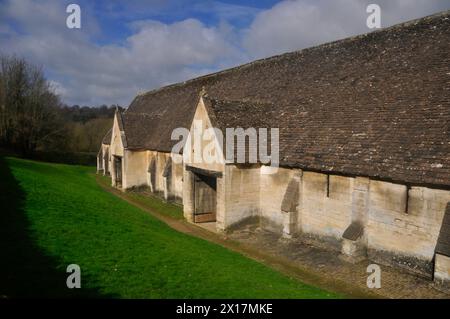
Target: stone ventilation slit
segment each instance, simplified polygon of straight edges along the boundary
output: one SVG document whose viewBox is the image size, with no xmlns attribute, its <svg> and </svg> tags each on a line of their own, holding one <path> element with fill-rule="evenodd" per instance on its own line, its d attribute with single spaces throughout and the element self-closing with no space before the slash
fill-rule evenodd
<svg viewBox="0 0 450 319">
<path fill-rule="evenodd" d="M 331 175 L 327 174 L 327 184 L 326 197 L 329 198 L 330 196 L 330 176 Z"/>
<path fill-rule="evenodd" d="M 411 186 L 408 185 L 406 189 L 406 195 L 405 210 L 405 214 L 408 214 L 409 212 L 409 193 L 411 189 Z"/>
</svg>

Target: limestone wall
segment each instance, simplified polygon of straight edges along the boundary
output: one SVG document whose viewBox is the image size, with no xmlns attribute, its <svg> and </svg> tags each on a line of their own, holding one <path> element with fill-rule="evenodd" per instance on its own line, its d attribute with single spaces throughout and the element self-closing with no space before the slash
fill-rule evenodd
<svg viewBox="0 0 450 319">
<path fill-rule="evenodd" d="M 181 201 L 183 196 L 183 168 L 182 155 L 164 152 L 150 151 L 146 151 L 146 162 L 144 174 L 146 177 L 146 185 L 151 186 L 151 174 L 148 170 L 152 160 L 155 160 L 156 173 L 155 176 L 155 192 L 161 195 L 166 194 L 167 199 Z M 163 176 L 164 170 L 170 157 L 172 158 L 171 176 L 169 185 L 167 181 Z"/>
<path fill-rule="evenodd" d="M 213 128 L 202 99 L 200 99 L 194 117 L 184 148 L 183 153 L 184 162 L 188 165 L 208 170 L 222 172 L 225 166 L 224 158 L 221 144 L 223 141 L 223 137 L 215 134 L 206 133 Z"/>
<path fill-rule="evenodd" d="M 310 172 L 303 172 L 301 189 L 300 204 L 301 209 L 300 213 L 298 229 L 304 233 L 320 236 L 331 237 L 340 240 L 344 231 L 348 227 L 351 222 L 352 210 L 352 194 L 353 178 L 337 176 L 328 176 L 325 174 Z"/>
<path fill-rule="evenodd" d="M 115 156 L 123 157 L 124 153 L 124 149 L 121 137 L 121 132 L 119 129 L 117 115 L 115 115 L 113 125 L 112 132 L 112 136 L 111 143 L 109 149 L 109 153 L 110 162 L 109 164 L 111 176 L 112 186 L 116 186 L 115 175 L 115 168 L 113 164 L 114 163 L 113 158 Z M 122 160 L 122 172 L 124 172 L 123 167 L 124 163 Z"/>
<path fill-rule="evenodd" d="M 223 230 L 250 217 L 259 215 L 260 199 L 260 167 L 240 168 L 234 165 L 226 165 L 223 177 L 218 182 L 218 187 L 217 191 L 218 195 L 218 205 L 223 205 L 218 209 L 217 218 Z"/>
<path fill-rule="evenodd" d="M 109 150 L 110 146 L 107 144 L 103 144 L 102 142 L 100 151 L 97 155 L 97 172 L 102 172 L 104 176 L 105 175 L 109 174 L 110 168 L 110 161 Z"/>
<path fill-rule="evenodd" d="M 409 197 L 407 205 L 407 186 L 377 181 L 371 181 L 369 194 L 370 204 L 369 217 L 367 227 L 369 255 L 372 259 L 385 259 L 411 269 L 419 273 L 432 273 L 432 261 L 447 202 L 450 202 L 450 191 L 432 189 L 421 187 L 412 187 L 409 191 Z M 402 258 L 404 256 L 411 258 Z"/>
<path fill-rule="evenodd" d="M 285 195 L 289 183 L 296 171 L 300 174 L 299 183 L 300 181 L 297 209 L 297 216 L 293 216 L 296 223 L 294 231 L 321 237 L 331 237 L 337 240 L 341 239 L 343 233 L 351 222 L 352 218 L 352 198 L 353 178 L 332 175 L 328 178 L 326 174 L 296 170 L 292 169 L 280 168 L 274 173 L 269 174 L 262 171 L 267 168 L 263 167 L 261 172 L 260 199 L 260 210 L 264 226 L 274 230 L 281 231 L 286 215 L 281 210 L 281 204 Z"/>
<path fill-rule="evenodd" d="M 183 195 L 182 199 L 183 207 L 183 213 L 184 217 L 187 221 L 191 222 L 193 221 L 194 207 L 194 186 L 193 188 L 194 181 L 194 177 L 192 172 L 186 170 L 186 166 L 183 165 Z M 217 187 L 218 191 L 217 192 L 217 197 L 218 195 L 217 202 L 219 203 L 219 181 L 218 180 Z M 218 220 L 217 225 L 219 229 L 223 229 L 223 227 L 220 227 L 219 216 L 217 216 Z M 218 210 L 217 215 L 219 215 L 219 210 Z M 218 209 L 220 205 L 218 203 Z"/>
<path fill-rule="evenodd" d="M 355 178 L 303 171 L 300 180 L 296 221 L 297 226 L 295 230 L 298 234 L 311 235 L 320 239 L 331 240 L 339 247 L 343 234 L 352 222 L 359 221 L 363 226 L 363 235 L 361 241 L 367 250 L 368 257 L 373 260 L 403 267 L 420 274 L 431 274 L 433 270 L 432 263 L 434 257 L 437 240 L 445 211 L 446 205 L 450 200 L 450 191 L 419 187 L 413 187 L 408 190 L 407 186 L 360 177 Z M 269 175 L 260 174 L 260 200 L 259 209 L 262 219 L 270 222 L 261 225 L 281 233 L 283 224 L 288 221 L 286 213 L 281 212 L 281 204 L 289 182 L 296 170 L 279 168 L 277 173 Z M 249 201 L 247 205 L 255 203 Z"/>
<path fill-rule="evenodd" d="M 156 190 L 159 192 L 164 192 L 165 186 L 165 182 L 163 176 L 164 169 L 166 165 L 167 161 L 171 154 L 167 153 L 157 152 L 156 157 L 156 170 L 157 174 L 156 183 Z"/>
<path fill-rule="evenodd" d="M 157 152 L 155 151 L 147 151 L 147 161 L 146 168 L 145 172 L 147 177 L 147 184 L 152 190 L 153 191 L 151 183 L 152 183 L 151 178 L 152 180 L 150 169 L 150 165 L 153 159 L 155 161 L 155 165 L 156 165 L 157 157 Z M 158 174 L 155 174 L 154 181 L 155 179 L 155 184 L 157 184 L 156 180 L 158 179 Z"/>
<path fill-rule="evenodd" d="M 288 184 L 294 173 L 292 169 L 279 168 L 276 170 L 270 168 L 264 167 L 261 168 L 260 181 L 260 214 L 264 227 L 277 231 L 281 231 L 283 224 L 283 214 L 281 211 L 281 203 L 286 192 Z"/>
<path fill-rule="evenodd" d="M 172 158 L 172 178 L 170 190 L 171 190 L 171 195 L 176 199 L 180 201 L 182 201 L 181 200 L 183 196 L 183 170 L 182 155 L 176 154 L 171 154 Z"/>
<path fill-rule="evenodd" d="M 101 152 L 100 151 L 97 155 L 97 173 L 104 170 L 103 161 L 103 153 Z"/>
<path fill-rule="evenodd" d="M 108 175 L 110 173 L 111 169 L 111 163 L 110 146 L 105 144 L 102 144 L 102 157 L 101 162 L 102 160 L 103 173 L 104 175 Z M 105 154 L 107 154 L 106 159 L 105 158 Z"/>
<path fill-rule="evenodd" d="M 110 153 L 113 155 L 119 156 L 123 156 L 123 148 L 124 150 L 123 144 L 121 138 L 121 133 L 118 127 L 117 118 L 116 116 L 114 119 L 114 123 L 112 131 L 112 138 L 110 148 Z"/>
<path fill-rule="evenodd" d="M 168 159 L 169 155 L 168 153 L 163 153 L 155 151 L 147 151 L 147 161 L 145 170 L 147 178 L 147 185 L 151 185 L 151 174 L 148 170 L 152 160 L 154 160 L 156 169 L 155 171 L 155 175 L 154 179 L 155 183 L 153 191 L 157 193 L 163 193 L 165 185 L 164 184 L 163 173 L 167 159 Z"/>
<path fill-rule="evenodd" d="M 146 174 L 147 162 L 147 156 L 146 151 L 136 151 L 124 150 L 124 156 L 122 161 L 123 171 L 123 181 L 122 188 L 125 189 L 138 186 L 147 185 L 147 178 Z"/>
</svg>

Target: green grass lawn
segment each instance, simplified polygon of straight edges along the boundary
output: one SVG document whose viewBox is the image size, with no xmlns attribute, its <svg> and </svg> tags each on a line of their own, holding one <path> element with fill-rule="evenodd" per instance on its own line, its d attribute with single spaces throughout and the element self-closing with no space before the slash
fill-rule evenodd
<svg viewBox="0 0 450 319">
<path fill-rule="evenodd" d="M 136 203 L 140 204 L 155 211 L 159 212 L 174 219 L 180 220 L 184 219 L 182 207 L 176 204 L 169 202 L 165 202 L 161 200 L 154 195 L 146 196 L 138 192 L 127 192 L 128 198 L 132 199 Z M 101 181 L 102 185 L 106 185 L 111 186 L 111 178 L 108 176 L 99 176 Z"/>
<path fill-rule="evenodd" d="M 43 163 L 13 158 L 0 159 L 0 295 L 11 297 L 30 296 L 150 298 L 326 298 L 338 296 L 292 279 L 264 265 L 215 244 L 177 232 L 147 213 L 105 191 L 95 182 L 94 168 Z M 81 267 L 81 289 L 66 289 L 66 266 L 73 263 Z M 161 203 L 159 209 L 165 209 Z"/>
</svg>

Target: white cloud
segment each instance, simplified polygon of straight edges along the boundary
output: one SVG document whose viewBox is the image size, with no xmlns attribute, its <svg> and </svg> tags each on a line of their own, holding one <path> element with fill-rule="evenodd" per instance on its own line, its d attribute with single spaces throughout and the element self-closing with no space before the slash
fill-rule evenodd
<svg viewBox="0 0 450 319">
<path fill-rule="evenodd" d="M 20 36 L 8 37 L 0 37 L 3 49 L 10 53 L 16 53 L 44 66 L 65 102 L 82 104 L 119 103 L 127 105 L 138 91 L 142 91 L 162 85 L 188 79 L 227 65 L 222 61 L 239 60 L 239 52 L 227 39 L 227 33 L 220 27 L 207 27 L 198 20 L 190 19 L 171 24 L 166 24 L 156 21 L 137 21 L 132 24 L 133 34 L 126 39 L 123 45 L 98 45 L 89 40 L 92 33 L 85 30 L 70 30 L 65 27 L 65 8 L 55 1 L 47 1 L 44 6 L 49 8 L 48 19 L 36 18 L 36 11 L 31 10 L 35 4 L 28 0 L 30 5 L 16 2 L 10 2 L 2 7 L 24 30 Z M 40 6 L 37 11 L 44 10 Z"/>
<path fill-rule="evenodd" d="M 67 94 L 67 90 L 62 84 L 57 81 L 51 80 L 49 80 L 50 89 L 56 94 L 60 96 L 64 96 Z"/>
<path fill-rule="evenodd" d="M 101 32 L 96 20 L 89 12 L 96 12 L 87 5 L 82 5 L 82 30 L 69 30 L 65 25 L 66 14 L 64 5 L 58 0 L 22 0 L 0 2 L 0 50 L 7 53 L 15 53 L 43 66 L 56 91 L 60 93 L 65 102 L 94 105 L 119 103 L 127 106 L 136 93 L 241 63 L 251 58 L 262 57 L 303 48 L 352 35 L 369 31 L 365 24 L 367 15 L 365 11 L 367 3 L 376 2 L 382 7 L 382 22 L 384 26 L 433 13 L 450 7 L 449 0 L 401 0 L 395 1 L 381 0 L 377 1 L 341 0 L 310 0 L 284 1 L 267 10 L 245 12 L 246 17 L 255 17 L 249 27 L 244 30 L 238 30 L 225 18 L 238 16 L 237 7 L 221 6 L 214 2 L 219 16 L 224 17 L 217 26 L 206 25 L 195 19 L 188 19 L 174 23 L 164 23 L 152 20 L 130 22 L 132 34 L 118 44 L 96 44 L 95 39 Z"/>
<path fill-rule="evenodd" d="M 362 33 L 366 33 L 372 31 L 366 27 L 366 8 L 369 3 L 378 3 L 381 8 L 381 18 L 383 27 L 435 13 L 450 8 L 450 0 L 399 0 L 395 1 L 387 0 L 318 0 L 314 1 L 298 0 L 296 1 L 284 1 L 258 14 L 248 29 L 244 31 L 243 45 L 252 57 L 256 58 L 304 48 Z"/>
<path fill-rule="evenodd" d="M 212 64 L 220 57 L 225 57 L 236 54 L 218 30 L 219 29 L 205 27 L 200 21 L 193 19 L 190 19 L 169 25 L 154 21 L 144 21 L 135 23 L 134 26 L 138 28 L 138 32 L 127 39 L 127 43 L 131 54 L 135 57 L 141 58 L 143 63 L 150 57 L 152 66 L 165 66 L 170 67 L 183 65 L 200 64 Z"/>
</svg>

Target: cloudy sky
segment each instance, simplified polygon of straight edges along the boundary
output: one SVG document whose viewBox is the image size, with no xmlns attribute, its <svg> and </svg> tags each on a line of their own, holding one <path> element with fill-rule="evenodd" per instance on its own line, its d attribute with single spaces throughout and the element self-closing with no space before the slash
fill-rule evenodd
<svg viewBox="0 0 450 319">
<path fill-rule="evenodd" d="M 371 3 L 380 4 L 382 27 L 450 9 L 450 0 L 299 0 L 295 1 L 251 0 L 234 1 L 228 0 L 146 0 L 103 0 L 99 1 L 79 0 L 0 0 L 0 53 L 19 55 L 43 67 L 46 75 L 65 103 L 82 105 L 119 104 L 127 106 L 137 93 L 244 63 L 255 59 L 300 49 L 370 31 L 366 25 L 366 6 Z M 71 3 L 77 3 L 81 9 L 81 29 L 67 29 L 66 24 L 66 7 Z"/>
</svg>

